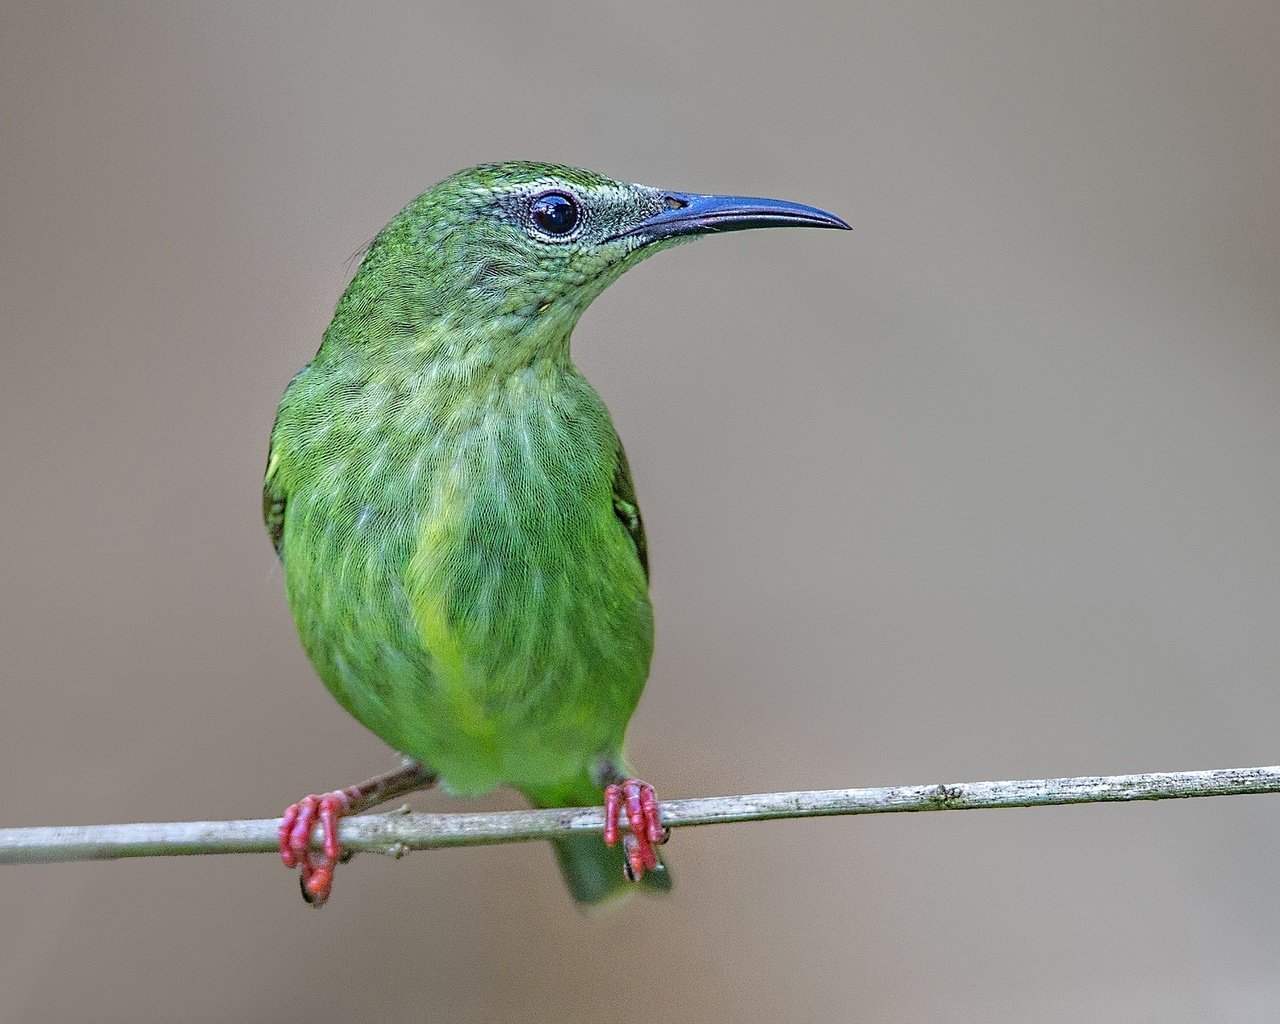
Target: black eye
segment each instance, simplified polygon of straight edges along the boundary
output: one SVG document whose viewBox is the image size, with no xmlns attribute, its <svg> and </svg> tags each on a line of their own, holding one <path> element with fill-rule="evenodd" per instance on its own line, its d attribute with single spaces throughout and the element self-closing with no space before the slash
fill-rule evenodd
<svg viewBox="0 0 1280 1024">
<path fill-rule="evenodd" d="M 534 222 L 540 230 L 553 235 L 563 235 L 573 230 L 579 219 L 579 211 L 577 203 L 569 196 L 561 193 L 549 193 L 538 197 L 531 203 L 530 214 Z"/>
</svg>

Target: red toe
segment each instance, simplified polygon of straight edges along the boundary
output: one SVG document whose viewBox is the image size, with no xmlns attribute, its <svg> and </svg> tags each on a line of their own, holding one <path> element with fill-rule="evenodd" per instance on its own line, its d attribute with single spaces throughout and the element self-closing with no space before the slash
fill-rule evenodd
<svg viewBox="0 0 1280 1024">
<path fill-rule="evenodd" d="M 299 804 L 292 804 L 285 810 L 282 822 L 278 829 L 278 835 L 280 856 L 287 869 L 297 866 L 297 860 L 290 844 L 290 838 L 292 830 L 301 809 Z"/>
<path fill-rule="evenodd" d="M 287 868 L 299 868 L 304 898 L 313 905 L 323 905 L 332 891 L 334 869 L 342 853 L 338 835 L 338 821 L 351 805 L 345 792 L 336 791 L 322 795 L 310 795 L 286 809 L 278 830 L 281 859 Z M 311 835 L 318 820 L 322 829 L 322 846 L 320 851 L 311 850 Z"/>
<path fill-rule="evenodd" d="M 604 840 L 607 846 L 613 846 L 618 841 L 621 809 L 626 808 L 628 833 L 624 838 L 624 847 L 628 877 L 635 881 L 641 880 L 646 872 L 656 870 L 660 864 L 655 845 L 665 842 L 666 832 L 661 822 L 660 809 L 653 787 L 641 780 L 627 779 L 620 783 L 605 788 L 605 817 Z"/>
<path fill-rule="evenodd" d="M 327 900 L 331 894 L 334 874 L 334 865 L 329 865 L 303 872 L 301 876 L 301 884 L 302 894 L 307 903 L 313 906 L 322 906 Z"/>
</svg>

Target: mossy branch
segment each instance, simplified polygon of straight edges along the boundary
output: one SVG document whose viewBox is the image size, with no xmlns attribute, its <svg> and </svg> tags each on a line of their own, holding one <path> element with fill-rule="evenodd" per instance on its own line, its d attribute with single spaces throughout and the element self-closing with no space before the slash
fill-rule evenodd
<svg viewBox="0 0 1280 1024">
<path fill-rule="evenodd" d="M 1078 778 L 934 784 L 918 786 L 806 791 L 676 800 L 661 803 L 663 822 L 671 828 L 775 819 L 878 813 L 1006 808 L 1068 804 L 1191 798 L 1280 792 L 1280 766 Z M 279 818 L 225 821 L 123 824 L 0 829 L 0 864 L 63 862 L 153 856 L 275 852 Z M 340 838 L 344 849 L 400 856 L 411 850 L 549 839 L 570 832 L 600 832 L 603 828 L 602 808 L 587 808 L 439 814 L 397 812 L 356 816 L 340 822 Z"/>
</svg>

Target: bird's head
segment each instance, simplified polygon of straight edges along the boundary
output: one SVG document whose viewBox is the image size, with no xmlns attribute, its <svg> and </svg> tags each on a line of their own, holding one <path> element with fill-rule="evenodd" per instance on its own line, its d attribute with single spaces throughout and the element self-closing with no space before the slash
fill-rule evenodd
<svg viewBox="0 0 1280 1024">
<path fill-rule="evenodd" d="M 569 333 L 590 302 L 625 270 L 658 251 L 705 234 L 762 227 L 849 227 L 842 219 L 812 207 L 771 199 L 686 193 L 620 182 L 590 171 L 536 162 L 510 162 L 476 166 L 448 177 L 410 203 L 373 241 L 339 309 L 363 321 L 358 333 L 370 338 L 417 338 L 429 344 L 511 346 L 530 356 L 545 351 L 566 351 Z"/>
</svg>

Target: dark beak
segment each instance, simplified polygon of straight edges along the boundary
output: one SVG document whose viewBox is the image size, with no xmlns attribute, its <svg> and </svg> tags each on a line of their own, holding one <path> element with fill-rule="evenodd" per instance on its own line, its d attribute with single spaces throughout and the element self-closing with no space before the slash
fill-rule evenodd
<svg viewBox="0 0 1280 1024">
<path fill-rule="evenodd" d="M 849 230 L 850 226 L 842 219 L 820 209 L 786 201 L 752 197 L 713 195 L 667 192 L 662 197 L 667 208 L 625 231 L 615 234 L 612 238 L 636 237 L 648 242 L 683 236 L 770 227 L 811 227 Z"/>
</svg>

